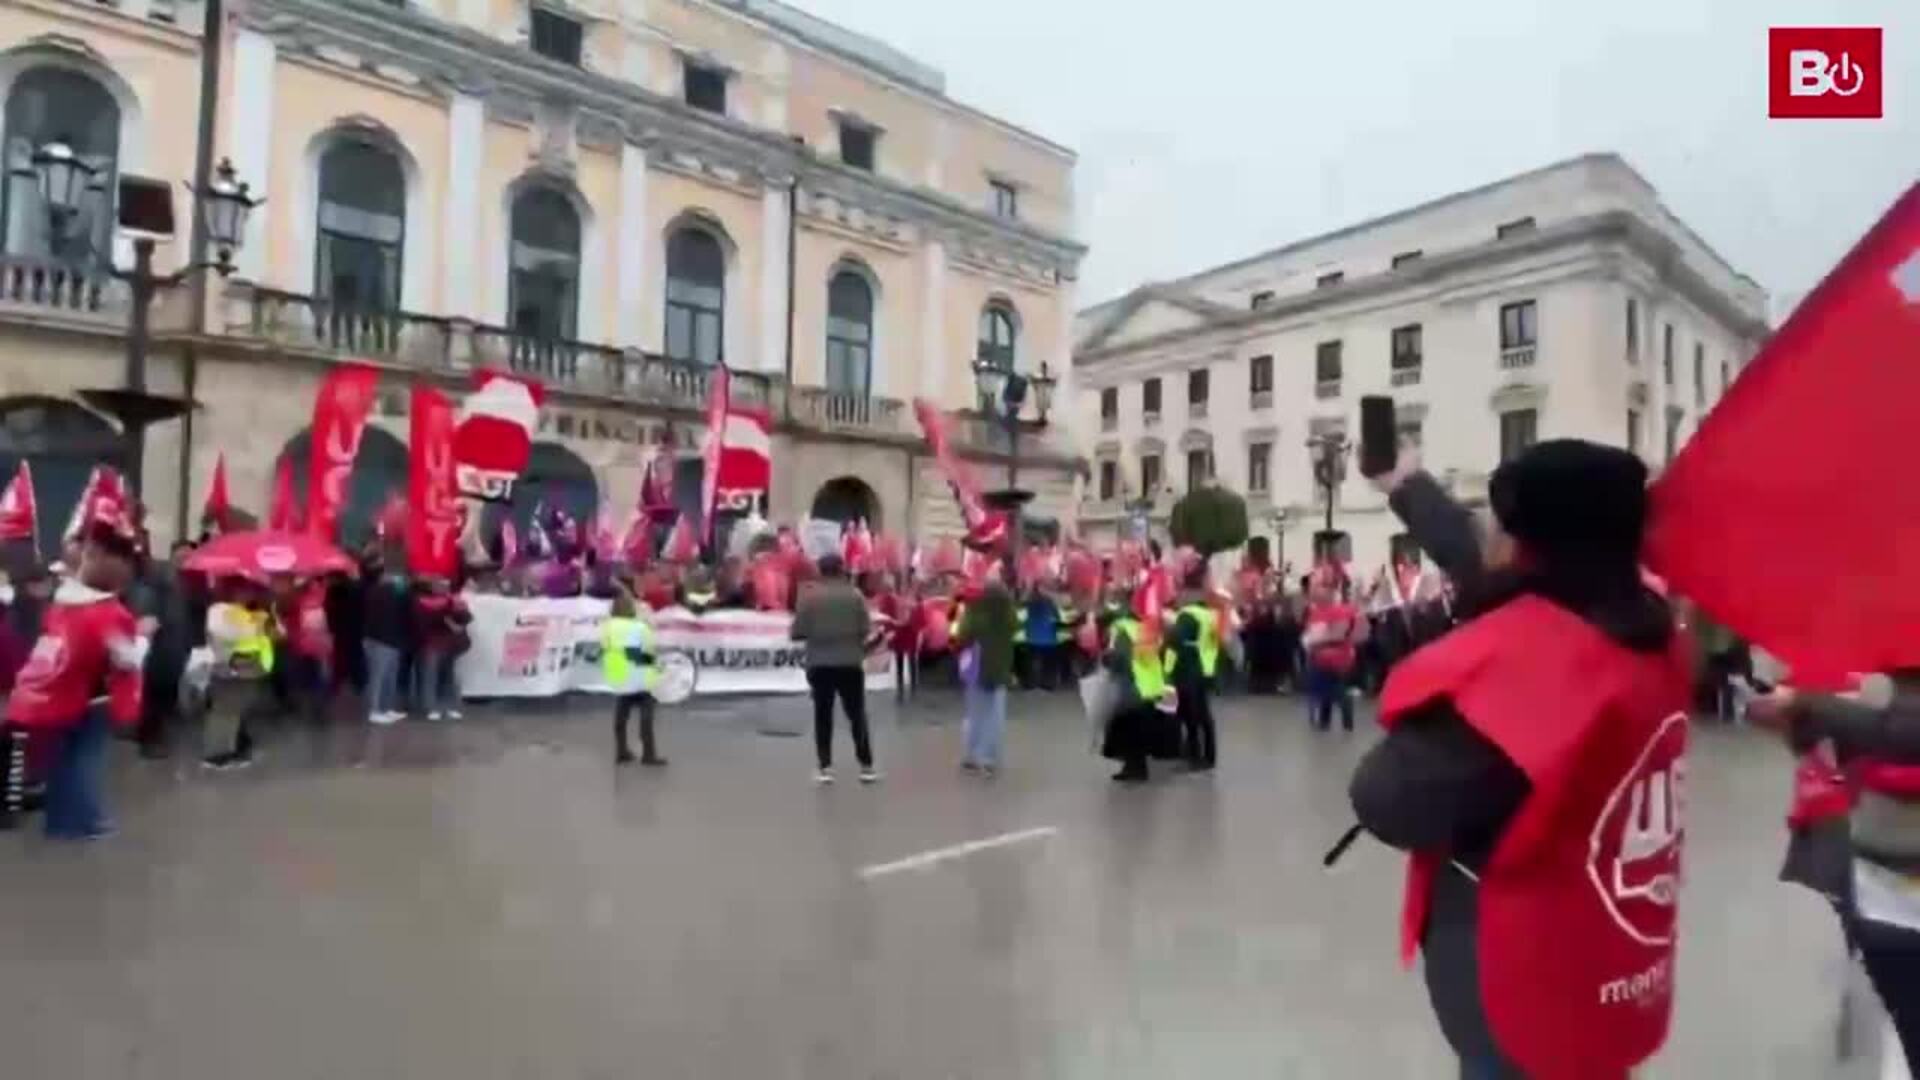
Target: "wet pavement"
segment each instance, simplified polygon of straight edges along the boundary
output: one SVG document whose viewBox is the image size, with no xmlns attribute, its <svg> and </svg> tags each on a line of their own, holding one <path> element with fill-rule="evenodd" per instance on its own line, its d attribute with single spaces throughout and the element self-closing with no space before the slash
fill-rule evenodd
<svg viewBox="0 0 1920 1080">
<path fill-rule="evenodd" d="M 186 759 L 154 765 L 116 748 L 113 802 L 123 831 L 102 845 L 53 847 L 34 834 L 0 835 L 0 1077 L 186 1080 L 630 1078 L 653 1080 L 1454 1077 L 1416 978 L 1396 966 L 1399 860 L 1363 841 L 1331 875 L 1318 860 L 1347 822 L 1343 785 L 1368 736 L 1311 736 L 1290 700 L 1235 701 L 1223 707 L 1222 768 L 1211 778 L 1164 775 L 1140 790 L 1113 787 L 1070 694 L 1015 696 L 1006 772 L 987 782 L 957 772 L 958 703 L 945 697 L 899 714 L 882 705 L 875 736 L 886 782 L 856 785 L 842 734 L 840 784 L 813 788 L 804 702 L 777 699 L 662 714 L 666 771 L 615 770 L 605 715 L 585 709 L 472 717 L 461 724 L 278 734 L 261 765 L 244 773 L 204 775 Z M 1689 873 L 1676 1031 L 1652 1077 L 1849 1076 L 1832 1063 L 1842 955 L 1832 915 L 1809 893 L 1775 883 L 1788 771 L 1778 747 L 1745 733 L 1705 732 L 1689 777 Z"/>
</svg>

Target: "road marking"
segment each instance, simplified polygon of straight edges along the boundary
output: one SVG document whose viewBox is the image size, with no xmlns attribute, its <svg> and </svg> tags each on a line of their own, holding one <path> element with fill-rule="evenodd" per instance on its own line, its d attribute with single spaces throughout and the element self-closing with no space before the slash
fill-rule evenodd
<svg viewBox="0 0 1920 1080">
<path fill-rule="evenodd" d="M 924 852 L 890 862 L 865 867 L 859 873 L 860 878 L 868 880 L 903 871 L 924 869 L 943 862 L 965 857 L 983 851 L 1051 837 L 1059 831 L 1057 827 L 1046 826 L 1022 830 Z"/>
</svg>

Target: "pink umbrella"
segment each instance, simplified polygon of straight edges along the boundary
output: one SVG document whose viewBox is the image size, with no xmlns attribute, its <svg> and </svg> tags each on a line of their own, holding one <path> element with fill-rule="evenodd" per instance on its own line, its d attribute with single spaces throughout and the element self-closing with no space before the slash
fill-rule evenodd
<svg viewBox="0 0 1920 1080">
<path fill-rule="evenodd" d="M 333 545 L 311 534 L 266 530 L 226 534 L 194 550 L 182 563 L 183 570 L 205 573 L 212 577 L 239 576 L 263 581 L 277 575 L 312 576 L 336 571 L 354 574 L 357 569 L 353 560 Z"/>
</svg>

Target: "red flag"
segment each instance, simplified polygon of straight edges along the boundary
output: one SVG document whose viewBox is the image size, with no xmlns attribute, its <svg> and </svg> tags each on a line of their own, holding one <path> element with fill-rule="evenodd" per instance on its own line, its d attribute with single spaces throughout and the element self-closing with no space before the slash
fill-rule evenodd
<svg viewBox="0 0 1920 1080">
<path fill-rule="evenodd" d="M 1913 402 L 1920 399 L 1920 184 L 1909 189 L 1807 299 L 1756 357 L 1654 488 L 1646 554 L 1651 568 L 1717 620 L 1791 664 L 1797 683 L 1826 685 L 1851 672 L 1877 672 L 1920 665 L 1920 487 L 1902 474 L 1913 446 Z"/>
<path fill-rule="evenodd" d="M 753 509 L 755 498 L 770 488 L 772 447 L 771 437 L 772 425 L 771 415 L 765 410 L 734 408 L 730 403 L 725 423 L 725 435 L 721 450 L 716 495 L 718 505 L 744 513 Z"/>
<path fill-rule="evenodd" d="M 968 533 L 968 543 L 983 548 L 996 547 L 1004 540 L 1007 526 L 1006 515 L 1002 512 L 989 512 L 982 501 L 979 485 L 972 472 L 953 450 L 945 414 L 929 401 L 916 398 L 913 404 L 914 411 L 941 470 L 958 501 Z"/>
<path fill-rule="evenodd" d="M 428 385 L 414 384 L 410 413 L 410 450 L 409 505 L 414 509 L 406 516 L 405 533 L 409 568 L 416 574 L 452 578 L 458 567 L 457 543 L 460 525 L 455 459 L 455 413 L 449 398 Z"/>
<path fill-rule="evenodd" d="M 96 466 L 92 471 L 63 534 L 63 540 L 70 544 L 79 539 L 85 527 L 105 516 L 124 511 L 127 501 L 119 472 L 107 466 Z"/>
<path fill-rule="evenodd" d="M 30 467 L 23 458 L 19 464 L 15 476 L 0 495 L 0 541 L 32 540 L 37 553 L 37 509 Z"/>
<path fill-rule="evenodd" d="M 513 484 L 527 466 L 544 396 L 544 387 L 537 381 L 484 369 L 475 375 L 476 389 L 464 400 L 451 442 L 458 490 L 466 496 L 497 502 L 510 500 Z"/>
<path fill-rule="evenodd" d="M 706 414 L 706 438 L 703 450 L 703 492 L 702 496 L 703 532 L 708 542 L 712 541 L 716 515 L 715 511 L 720 479 L 720 470 L 725 442 L 730 400 L 730 374 L 727 368 L 723 365 L 714 369 L 709 377 L 709 398 Z"/>
<path fill-rule="evenodd" d="M 293 471 L 293 463 L 290 457 L 282 456 L 276 466 L 268 514 L 268 528 L 277 531 L 293 531 L 299 528 L 299 509 L 295 494 Z"/>
<path fill-rule="evenodd" d="M 230 530 L 231 505 L 224 453 L 217 455 L 216 463 L 201 517 L 203 523 L 211 522 L 223 532 Z"/>
<path fill-rule="evenodd" d="M 379 376 L 377 369 L 361 364 L 343 364 L 331 370 L 317 394 L 310 431 L 311 449 L 307 511 L 308 528 L 322 538 L 332 542 L 337 536 L 339 515 L 346 499 L 349 482 L 365 424 L 373 404 Z"/>
</svg>

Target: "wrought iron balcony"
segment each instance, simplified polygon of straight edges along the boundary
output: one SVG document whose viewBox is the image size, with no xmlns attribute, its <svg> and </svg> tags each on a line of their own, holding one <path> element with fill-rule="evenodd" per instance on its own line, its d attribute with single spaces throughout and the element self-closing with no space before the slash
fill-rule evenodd
<svg viewBox="0 0 1920 1080">
<path fill-rule="evenodd" d="M 1422 380 L 1422 370 L 1420 366 L 1405 367 L 1397 368 L 1391 372 L 1390 383 L 1392 387 L 1401 387 L 1419 385 Z"/>
</svg>

